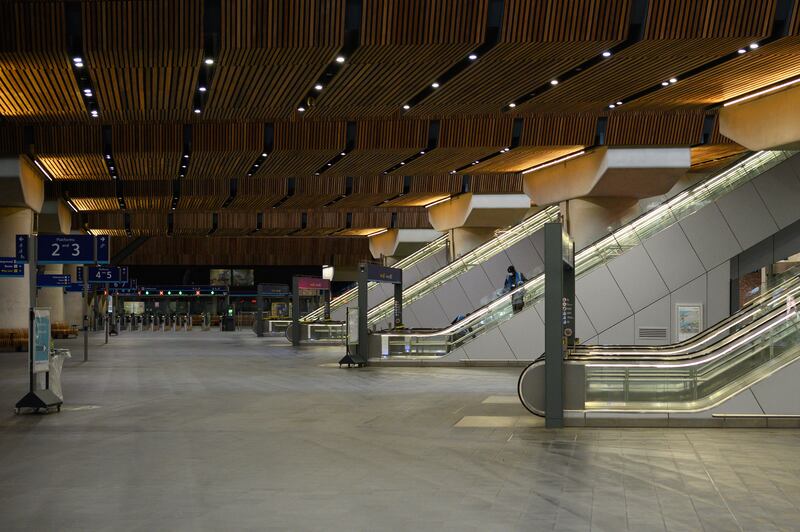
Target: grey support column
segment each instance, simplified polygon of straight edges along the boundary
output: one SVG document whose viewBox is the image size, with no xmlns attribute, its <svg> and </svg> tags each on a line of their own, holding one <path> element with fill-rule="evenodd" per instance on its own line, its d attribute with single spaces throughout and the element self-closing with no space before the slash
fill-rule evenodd
<svg viewBox="0 0 800 532">
<path fill-rule="evenodd" d="M 293 346 L 299 346 L 301 337 L 300 332 L 300 297 L 298 285 L 299 285 L 299 277 L 293 275 L 292 282 L 292 323 L 291 325 L 292 329 L 291 340 Z"/>
<path fill-rule="evenodd" d="M 368 299 L 368 278 L 367 265 L 363 263 L 359 265 L 358 280 L 358 344 L 357 363 L 366 363 L 369 357 L 369 347 L 368 312 L 369 308 Z"/>
<path fill-rule="evenodd" d="M 564 380 L 563 353 L 562 305 L 563 297 L 564 272 L 562 254 L 562 225 L 558 223 L 546 223 L 545 228 L 545 388 L 546 428 L 560 428 L 564 426 L 563 415 Z"/>
<path fill-rule="evenodd" d="M 88 361 L 88 340 L 89 318 L 88 284 L 88 265 L 83 265 L 83 293 L 82 291 L 83 299 L 82 303 L 83 305 L 83 318 L 82 322 L 83 326 L 84 354 L 84 362 Z"/>
</svg>

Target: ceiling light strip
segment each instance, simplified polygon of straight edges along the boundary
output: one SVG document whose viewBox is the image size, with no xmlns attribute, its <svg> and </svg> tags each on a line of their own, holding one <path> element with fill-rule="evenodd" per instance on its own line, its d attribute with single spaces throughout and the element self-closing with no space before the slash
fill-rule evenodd
<svg viewBox="0 0 800 532">
<path fill-rule="evenodd" d="M 532 167 L 522 171 L 522 175 L 530 173 L 561 163 L 585 154 L 587 150 L 580 150 L 580 151 L 572 153 Z"/>
<path fill-rule="evenodd" d="M 762 96 L 766 94 L 772 93 L 794 85 L 800 82 L 800 78 L 796 78 L 791 80 L 779 83 L 779 84 L 767 87 L 734 99 L 728 101 L 723 104 L 723 107 L 727 107 Z"/>
<path fill-rule="evenodd" d="M 68 51 L 71 68 L 75 81 L 90 117 L 99 119 L 100 112 L 95 90 L 92 84 L 83 47 L 83 19 L 82 2 L 67 2 L 64 7 L 65 13 L 67 41 L 69 43 Z"/>
</svg>

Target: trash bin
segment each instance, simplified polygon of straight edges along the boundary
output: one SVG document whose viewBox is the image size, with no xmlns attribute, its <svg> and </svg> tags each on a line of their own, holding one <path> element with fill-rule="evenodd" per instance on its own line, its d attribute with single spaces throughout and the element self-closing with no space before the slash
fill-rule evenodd
<svg viewBox="0 0 800 532">
<path fill-rule="evenodd" d="M 51 349 L 49 367 L 49 375 L 48 379 L 49 389 L 63 402 L 63 395 L 61 383 L 61 375 L 64 362 L 66 358 L 71 358 L 70 350 L 58 348 L 59 349 Z"/>
</svg>

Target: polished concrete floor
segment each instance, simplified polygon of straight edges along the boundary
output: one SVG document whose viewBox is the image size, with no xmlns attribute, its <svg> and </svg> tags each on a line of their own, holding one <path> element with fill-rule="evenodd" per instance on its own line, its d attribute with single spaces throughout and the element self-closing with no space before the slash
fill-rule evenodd
<svg viewBox="0 0 800 532">
<path fill-rule="evenodd" d="M 26 390 L 26 354 L 0 353 L 0 453 L 0 530 L 609 530 L 800 530 L 800 431 L 789 429 L 591 429 L 547 430 L 514 399 L 518 369 L 462 368 L 422 368 L 338 369 L 340 350 L 318 346 L 294 350 L 279 339 L 257 339 L 250 333 L 192 332 L 188 333 L 126 333 L 103 346 L 101 337 L 92 337 L 91 361 L 83 364 L 77 342 L 64 373 L 65 408 L 60 414 L 15 416 L 12 405 Z"/>
</svg>

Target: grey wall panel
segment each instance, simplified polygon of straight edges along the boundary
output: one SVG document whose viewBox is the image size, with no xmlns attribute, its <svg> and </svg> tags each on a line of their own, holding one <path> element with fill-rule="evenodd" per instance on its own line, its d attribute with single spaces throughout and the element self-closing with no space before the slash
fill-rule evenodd
<svg viewBox="0 0 800 532">
<path fill-rule="evenodd" d="M 592 336 L 592 337 L 585 340 L 581 339 L 580 343 L 586 345 L 598 345 L 598 336 Z"/>
<path fill-rule="evenodd" d="M 419 328 L 424 326 L 418 319 L 415 312 L 410 308 L 403 308 L 403 323 L 405 327 L 410 328 Z"/>
<path fill-rule="evenodd" d="M 536 250 L 541 259 L 544 260 L 545 247 L 544 242 L 544 228 L 532 234 L 529 238 L 532 244 Z"/>
<path fill-rule="evenodd" d="M 579 341 L 583 341 L 585 338 L 597 336 L 597 332 L 588 317 L 579 299 L 576 296 L 577 302 L 575 311 L 576 329 L 575 333 Z M 543 305 L 542 307 L 542 314 L 543 316 Z"/>
<path fill-rule="evenodd" d="M 516 358 L 523 360 L 533 360 L 539 357 L 544 351 L 544 325 L 537 312 L 533 309 L 526 309 L 513 319 L 503 322 L 500 326 L 500 331 L 508 343 Z"/>
<path fill-rule="evenodd" d="M 410 309 L 414 314 L 419 324 L 418 326 L 424 328 L 441 327 L 450 323 L 453 318 L 447 320 L 445 313 L 434 294 L 429 294 L 411 304 Z"/>
<path fill-rule="evenodd" d="M 645 248 L 667 286 L 669 290 L 673 290 L 702 274 L 705 270 L 701 262 L 679 224 L 673 225 L 647 239 L 644 243 Z"/>
<path fill-rule="evenodd" d="M 800 181 L 791 167 L 788 163 L 783 163 L 762 174 L 753 180 L 753 184 L 763 200 L 779 227 L 783 228 L 796 220 L 800 214 L 798 207 L 800 203 Z"/>
<path fill-rule="evenodd" d="M 420 279 L 428 276 L 439 269 L 443 267 L 447 264 L 445 249 L 442 249 L 427 259 L 419 262 L 416 266 L 419 272 Z M 407 283 L 403 283 L 407 286 L 411 286 Z"/>
<path fill-rule="evenodd" d="M 773 243 L 774 249 L 774 261 L 782 260 L 794 254 L 800 252 L 800 222 L 794 222 L 774 235 Z M 798 206 L 798 214 L 800 214 L 800 206 Z"/>
<path fill-rule="evenodd" d="M 403 271 L 403 283 L 404 287 L 408 287 L 414 284 L 420 280 L 424 276 L 416 265 L 411 267 L 405 268 Z"/>
<path fill-rule="evenodd" d="M 484 271 L 481 267 L 474 267 L 457 278 L 456 281 L 460 284 L 470 303 L 469 308 L 463 313 L 465 314 L 481 307 L 481 300 L 490 301 L 494 298 L 492 296 L 495 289 Z"/>
<path fill-rule="evenodd" d="M 668 293 L 667 287 L 649 257 L 644 247 L 640 245 L 631 249 L 609 261 L 608 267 L 628 302 L 635 312 L 640 310 Z"/>
<path fill-rule="evenodd" d="M 677 341 L 676 306 L 678 304 L 703 304 L 703 325 L 701 330 L 705 330 L 708 326 L 706 291 L 706 275 L 704 274 L 670 294 L 670 312 L 671 316 L 672 342 Z"/>
<path fill-rule="evenodd" d="M 599 343 L 605 345 L 630 345 L 634 344 L 634 316 L 630 316 L 621 322 L 607 329 L 599 335 Z"/>
<path fill-rule="evenodd" d="M 593 325 L 597 330 L 602 331 L 633 313 L 607 267 L 603 265 L 577 280 L 576 285 L 576 294 Z"/>
<path fill-rule="evenodd" d="M 792 170 L 799 179 L 800 177 L 800 158 L 796 155 L 779 165 L 779 167 L 785 166 Z"/>
<path fill-rule="evenodd" d="M 444 284 L 433 292 L 440 305 L 444 312 L 443 320 L 437 323 L 427 326 L 436 327 L 440 327 L 449 324 L 458 314 L 466 314 L 472 310 L 470 303 L 460 284 L 454 279 Z"/>
<path fill-rule="evenodd" d="M 637 345 L 662 345 L 670 343 L 673 336 L 671 326 L 670 301 L 669 294 L 638 312 L 634 316 L 634 343 Z M 666 338 L 662 340 L 642 339 L 638 339 L 638 327 L 665 327 L 667 332 Z"/>
<path fill-rule="evenodd" d="M 707 271 L 739 253 L 743 250 L 734 236 L 716 204 L 711 203 L 680 222 L 680 224 L 693 247 Z"/>
<path fill-rule="evenodd" d="M 449 362 L 457 362 L 463 360 L 468 360 L 469 358 L 467 354 L 463 348 L 460 347 L 449 353 L 440 359 Z"/>
<path fill-rule="evenodd" d="M 512 360 L 516 358 L 498 327 L 478 336 L 471 341 L 462 346 L 470 359 L 491 359 Z"/>
<path fill-rule="evenodd" d="M 379 283 L 376 287 L 368 291 L 368 300 L 369 308 L 372 308 L 391 297 L 393 298 L 393 286 L 385 283 Z"/>
<path fill-rule="evenodd" d="M 796 361 L 764 380 L 754 385 L 751 390 L 765 412 L 771 414 L 800 414 L 800 387 L 798 383 L 800 379 L 800 362 Z"/>
<path fill-rule="evenodd" d="M 505 253 L 499 253 L 482 264 L 481 267 L 485 273 L 491 284 L 493 290 L 503 287 L 505 278 L 507 275 L 507 269 L 511 261 Z"/>
<path fill-rule="evenodd" d="M 528 238 L 524 238 L 512 246 L 506 249 L 505 252 L 509 259 L 511 264 L 513 264 L 517 270 L 530 279 L 533 271 L 537 268 L 541 268 L 542 262 L 532 243 Z"/>
<path fill-rule="evenodd" d="M 712 270 L 707 275 L 707 327 L 713 325 L 726 318 L 730 315 L 730 262 L 725 262 Z"/>
<path fill-rule="evenodd" d="M 746 249 L 778 231 L 778 227 L 752 183 L 747 183 L 719 198 L 716 202 L 726 220 L 733 231 L 742 249 Z"/>
</svg>

